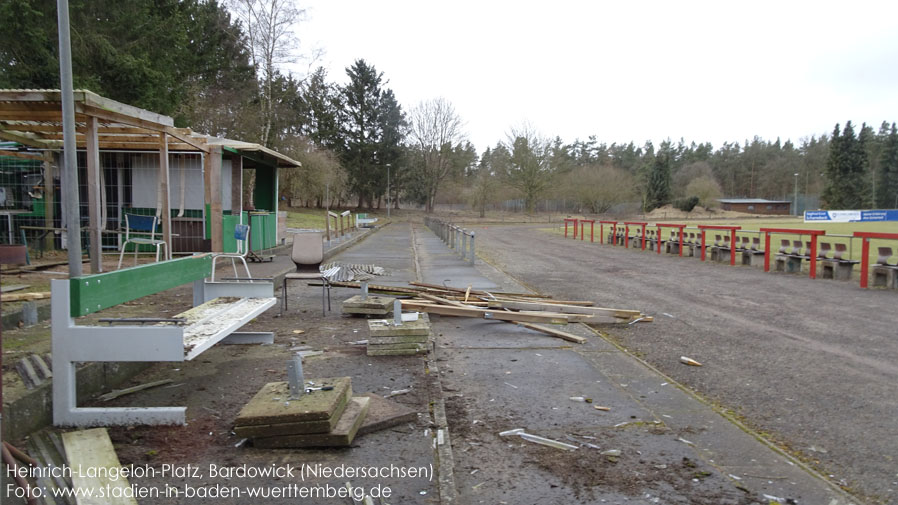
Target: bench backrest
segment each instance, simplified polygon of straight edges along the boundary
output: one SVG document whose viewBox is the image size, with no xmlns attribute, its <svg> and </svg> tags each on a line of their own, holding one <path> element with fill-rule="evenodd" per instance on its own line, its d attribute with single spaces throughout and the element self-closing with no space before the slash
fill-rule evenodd
<svg viewBox="0 0 898 505">
<path fill-rule="evenodd" d="M 205 278 L 211 276 L 212 266 L 212 255 L 205 254 L 136 266 L 110 272 L 84 276 L 70 279 L 70 313 L 72 317 L 78 317 Z"/>
</svg>

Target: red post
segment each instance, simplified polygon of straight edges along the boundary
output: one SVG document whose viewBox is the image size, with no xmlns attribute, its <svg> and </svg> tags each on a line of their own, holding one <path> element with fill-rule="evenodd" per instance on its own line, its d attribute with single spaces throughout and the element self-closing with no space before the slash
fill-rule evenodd
<svg viewBox="0 0 898 505">
<path fill-rule="evenodd" d="M 706 256 L 706 232 L 703 228 L 701 231 L 701 261 L 705 262 Z"/>
<path fill-rule="evenodd" d="M 731 250 L 731 258 L 730 260 L 731 266 L 735 266 L 736 248 L 736 230 L 735 228 L 731 230 L 731 244 L 730 242 Z"/>
<path fill-rule="evenodd" d="M 642 231 L 641 235 L 642 241 L 642 245 L 641 249 L 645 252 L 646 244 L 646 224 L 644 223 L 640 226 L 642 226 Z"/>
<path fill-rule="evenodd" d="M 860 288 L 868 288 L 869 261 L 869 238 L 865 237 L 862 237 L 862 252 L 861 267 Z"/>
<path fill-rule="evenodd" d="M 658 228 L 658 233 L 656 250 L 658 255 L 660 255 L 661 251 L 662 233 L 662 229 L 659 225 Z"/>
<path fill-rule="evenodd" d="M 685 227 L 681 227 L 680 229 L 679 227 L 679 238 L 678 236 L 679 244 L 679 256 L 682 257 L 683 255 L 683 246 L 684 244 L 683 231 Z"/>
<path fill-rule="evenodd" d="M 578 234 L 578 229 L 579 221 L 575 219 L 573 221 L 573 239 L 577 240 Z"/>
<path fill-rule="evenodd" d="M 811 279 L 816 279 L 817 251 L 817 234 L 811 236 L 811 243 L 809 265 L 809 274 Z"/>
<path fill-rule="evenodd" d="M 593 221 L 589 224 L 591 224 L 591 243 L 594 242 L 594 221 Z"/>
<path fill-rule="evenodd" d="M 600 243 L 604 244 L 604 240 L 603 228 L 604 224 L 600 222 Z"/>
<path fill-rule="evenodd" d="M 584 234 L 585 222 L 581 221 L 580 222 L 580 233 L 581 241 L 585 240 L 584 239 Z"/>
<path fill-rule="evenodd" d="M 765 248 L 764 271 L 769 273 L 770 267 L 770 233 L 765 231 Z"/>
<path fill-rule="evenodd" d="M 612 225 L 612 246 L 616 245 L 616 229 L 617 225 L 616 223 Z"/>
</svg>

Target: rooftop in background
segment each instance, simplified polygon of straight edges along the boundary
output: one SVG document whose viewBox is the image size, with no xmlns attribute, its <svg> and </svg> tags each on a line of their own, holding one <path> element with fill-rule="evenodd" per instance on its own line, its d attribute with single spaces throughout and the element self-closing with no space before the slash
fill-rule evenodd
<svg viewBox="0 0 898 505">
<path fill-rule="evenodd" d="M 792 203 L 788 200 L 771 200 L 755 198 L 736 199 L 734 198 L 725 198 L 716 200 L 722 203 L 733 204 L 777 204 Z"/>
<path fill-rule="evenodd" d="M 234 151 L 253 152 L 269 157 L 279 167 L 299 167 L 300 163 L 282 154 L 258 144 L 198 134 L 187 128 L 176 128 L 172 118 L 100 96 L 88 90 L 75 90 L 73 94 L 75 103 L 76 145 L 83 149 L 87 142 L 88 118 L 93 117 L 99 122 L 97 139 L 100 150 L 135 150 L 158 151 L 160 147 L 160 138 L 165 133 L 169 151 L 208 152 L 210 144 Z M 61 150 L 63 146 L 63 133 L 61 95 L 60 90 L 2 89 L 0 93 L 0 139 L 15 142 L 37 149 Z"/>
</svg>

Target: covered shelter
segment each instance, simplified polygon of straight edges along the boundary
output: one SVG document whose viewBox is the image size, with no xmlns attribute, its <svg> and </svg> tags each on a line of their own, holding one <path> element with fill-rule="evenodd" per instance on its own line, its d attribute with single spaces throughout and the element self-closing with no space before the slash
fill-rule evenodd
<svg viewBox="0 0 898 505">
<path fill-rule="evenodd" d="M 788 200 L 771 200 L 756 198 L 726 198 L 717 200 L 721 203 L 721 209 L 727 211 L 734 211 L 753 214 L 782 215 L 789 215 L 792 202 Z"/>
<path fill-rule="evenodd" d="M 236 247 L 232 234 L 236 223 L 251 224 L 253 250 L 274 246 L 277 242 L 278 169 L 301 166 L 299 162 L 258 144 L 208 136 L 174 126 L 173 118 L 108 99 L 86 90 L 74 91 L 81 222 L 87 232 L 92 271 L 101 271 L 100 259 L 103 248 L 119 249 L 125 214 L 155 214 L 161 223 L 161 236 L 167 244 L 167 254 L 207 251 L 230 252 Z M 32 232 L 32 240 L 43 236 L 46 244 L 65 248 L 65 224 L 68 219 L 59 200 L 65 194 L 59 190 L 66 182 L 62 153 L 63 144 L 61 94 L 60 90 L 0 90 L 0 140 L 8 141 L 0 144 L 0 186 L 8 197 L 0 201 L 0 210 L 9 213 L 9 236 L 19 227 Z M 255 185 L 251 201 L 243 201 L 243 175 L 249 170 L 255 171 Z"/>
</svg>

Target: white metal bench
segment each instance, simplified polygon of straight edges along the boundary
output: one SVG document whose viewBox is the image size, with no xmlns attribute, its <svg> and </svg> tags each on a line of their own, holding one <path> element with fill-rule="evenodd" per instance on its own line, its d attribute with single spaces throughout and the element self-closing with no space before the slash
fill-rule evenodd
<svg viewBox="0 0 898 505">
<path fill-rule="evenodd" d="M 274 340 L 271 332 L 245 333 L 237 330 L 276 304 L 272 282 L 206 282 L 211 273 L 212 256 L 200 255 L 155 263 L 104 273 L 51 282 L 53 382 L 53 406 L 54 426 L 81 426 L 147 424 L 185 424 L 186 407 L 120 408 L 83 408 L 77 406 L 76 387 L 76 363 L 81 362 L 127 362 L 180 361 L 191 360 L 217 343 L 269 343 Z M 135 325 L 136 319 L 119 320 L 125 325 L 94 326 L 76 325 L 74 318 L 192 282 L 194 283 L 193 308 L 171 319 L 183 319 L 181 323 L 159 322 L 149 325 Z"/>
</svg>

